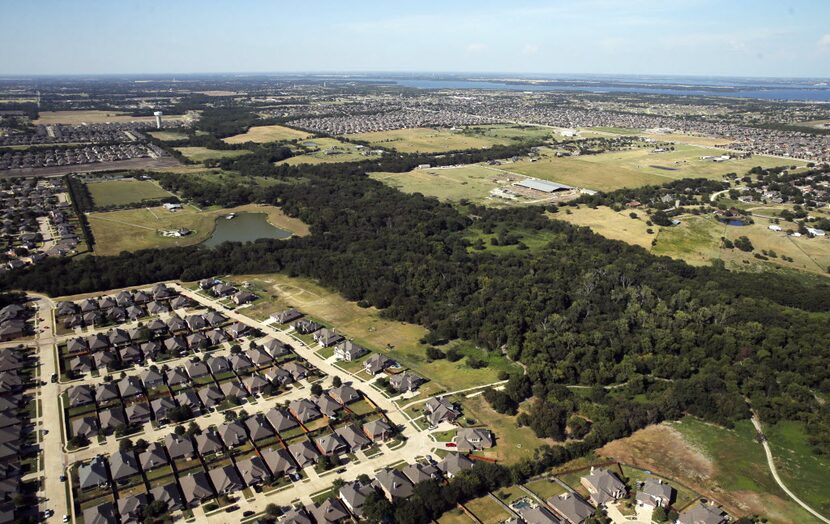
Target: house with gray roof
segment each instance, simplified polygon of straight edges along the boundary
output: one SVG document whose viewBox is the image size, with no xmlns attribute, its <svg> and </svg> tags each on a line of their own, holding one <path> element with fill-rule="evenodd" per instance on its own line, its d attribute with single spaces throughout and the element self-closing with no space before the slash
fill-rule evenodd
<svg viewBox="0 0 830 524">
<path fill-rule="evenodd" d="M 211 481 L 217 492 L 226 494 L 241 490 L 245 488 L 245 484 L 234 466 L 229 465 L 215 468 L 210 470 L 209 475 Z"/>
<path fill-rule="evenodd" d="M 261 393 L 263 389 L 267 387 L 269 383 L 263 376 L 257 373 L 255 373 L 250 375 L 243 378 L 242 382 L 246 389 L 253 395 L 257 395 Z"/>
<path fill-rule="evenodd" d="M 427 419 L 431 426 L 436 426 L 442 422 L 454 422 L 462 413 L 445 397 L 432 397 L 425 402 L 424 411 Z"/>
<path fill-rule="evenodd" d="M 362 398 L 359 392 L 355 388 L 348 384 L 343 384 L 339 387 L 330 389 L 327 395 L 342 405 L 346 405 L 350 403 L 358 401 Z"/>
<path fill-rule="evenodd" d="M 143 522 L 144 509 L 148 503 L 147 494 L 142 493 L 118 499 L 117 504 L 117 509 L 121 524 L 138 523 Z"/>
<path fill-rule="evenodd" d="M 231 367 L 229 362 L 226 357 L 220 356 L 211 356 L 206 357 L 204 361 L 207 365 L 210 370 L 214 375 L 226 373 L 230 371 Z"/>
<path fill-rule="evenodd" d="M 473 468 L 474 462 L 465 455 L 458 453 L 448 453 L 438 464 L 438 469 L 448 477 L 451 478 L 462 471 L 468 470 Z"/>
<path fill-rule="evenodd" d="M 487 449 L 494 446 L 494 440 L 492 432 L 488 429 L 484 428 L 460 428 L 453 439 L 459 451 L 473 451 Z"/>
<path fill-rule="evenodd" d="M 101 429 L 106 432 L 114 432 L 120 427 L 127 425 L 127 419 L 123 409 L 122 409 L 120 405 L 99 411 L 99 416 Z"/>
<path fill-rule="evenodd" d="M 230 356 L 230 361 L 232 369 L 237 372 L 244 372 L 253 369 L 254 366 L 252 362 L 248 357 L 241 353 Z"/>
<path fill-rule="evenodd" d="M 529 507 L 519 509 L 518 512 L 522 519 L 527 524 L 561 524 L 559 520 L 546 508 L 541 506 Z"/>
<path fill-rule="evenodd" d="M 339 499 L 333 497 L 326 500 L 312 509 L 312 514 L 318 524 L 338 524 L 346 521 L 350 519 L 350 515 Z"/>
<path fill-rule="evenodd" d="M 128 344 L 131 342 L 131 338 L 128 332 L 120 328 L 116 328 L 109 331 L 107 335 L 111 346 L 123 346 Z"/>
<path fill-rule="evenodd" d="M 73 419 L 71 423 L 72 433 L 73 436 L 78 436 L 88 438 L 98 433 L 98 419 L 94 416 L 87 416 L 85 417 Z"/>
<path fill-rule="evenodd" d="M 441 476 L 441 472 L 437 467 L 432 464 L 413 463 L 406 466 L 402 471 L 405 476 L 414 484 L 417 484 L 429 480 L 438 480 Z"/>
<path fill-rule="evenodd" d="M 164 378 L 158 370 L 151 367 L 143 372 L 141 375 L 141 379 L 146 389 L 151 389 L 165 385 L 164 384 Z"/>
<path fill-rule="evenodd" d="M 179 481 L 184 498 L 186 507 L 193 507 L 213 497 L 214 493 L 207 476 L 201 470 L 195 473 L 191 473 L 179 477 Z"/>
<path fill-rule="evenodd" d="M 109 457 L 110 472 L 113 480 L 117 482 L 121 482 L 134 475 L 139 474 L 138 464 L 132 451 L 120 451 L 113 454 Z"/>
<path fill-rule="evenodd" d="M 222 424 L 218 427 L 218 432 L 222 440 L 226 447 L 231 448 L 239 446 L 247 442 L 247 435 L 243 425 L 237 421 L 230 421 Z"/>
<path fill-rule="evenodd" d="M 307 377 L 310 373 L 308 368 L 296 361 L 291 361 L 286 363 L 282 364 L 282 368 L 289 372 L 296 382 Z"/>
<path fill-rule="evenodd" d="M 194 350 L 205 349 L 213 345 L 209 338 L 205 334 L 201 332 L 192 333 L 186 337 L 187 346 Z"/>
<path fill-rule="evenodd" d="M 225 396 L 215 384 L 210 384 L 199 389 L 198 394 L 201 401 L 204 406 L 209 409 L 215 407 L 224 400 Z"/>
<path fill-rule="evenodd" d="M 91 387 L 87 385 L 79 385 L 70 388 L 67 392 L 70 407 L 76 407 L 86 405 L 94 402 L 95 396 Z"/>
<path fill-rule="evenodd" d="M 99 370 L 105 370 L 110 371 L 117 367 L 118 363 L 119 363 L 116 350 L 108 350 L 99 352 L 92 353 L 92 359 L 95 367 Z"/>
<path fill-rule="evenodd" d="M 118 381 L 117 385 L 121 396 L 124 397 L 130 397 L 140 395 L 143 391 L 141 382 L 138 377 L 132 376 L 128 376 Z"/>
<path fill-rule="evenodd" d="M 347 361 L 353 361 L 358 359 L 367 354 L 368 350 L 350 340 L 344 340 L 336 345 L 334 352 L 335 357 L 340 360 Z"/>
<path fill-rule="evenodd" d="M 90 373 L 94 368 L 94 363 L 89 355 L 80 355 L 70 359 L 69 363 L 69 367 L 71 371 L 75 373 L 80 374 Z"/>
<path fill-rule="evenodd" d="M 284 432 L 296 427 L 300 424 L 283 408 L 277 407 L 269 410 L 265 415 L 265 417 L 274 429 L 278 432 Z"/>
<path fill-rule="evenodd" d="M 185 368 L 190 378 L 194 379 L 206 376 L 209 374 L 209 369 L 205 363 L 201 361 L 190 361 L 186 363 Z"/>
<path fill-rule="evenodd" d="M 261 451 L 262 457 L 273 475 L 278 477 L 293 473 L 297 471 L 297 466 L 287 449 L 274 447 Z"/>
<path fill-rule="evenodd" d="M 165 437 L 164 442 L 167 452 L 171 459 L 175 460 L 181 458 L 192 458 L 196 456 L 193 443 L 187 436 L 180 436 L 174 433 L 170 433 Z"/>
<path fill-rule="evenodd" d="M 256 441 L 272 437 L 274 436 L 274 432 L 262 414 L 257 414 L 245 420 L 245 426 L 252 440 Z"/>
<path fill-rule="evenodd" d="M 183 385 L 189 383 L 190 379 L 186 372 L 184 367 L 178 365 L 177 367 L 167 370 L 165 374 L 165 377 L 167 385 L 173 387 Z"/>
<path fill-rule="evenodd" d="M 71 339 L 67 342 L 67 350 L 69 354 L 73 354 L 86 352 L 89 348 L 86 340 L 80 337 L 75 338 Z"/>
<path fill-rule="evenodd" d="M 119 399 L 119 390 L 117 384 L 112 382 L 104 382 L 95 387 L 95 400 L 99 405 L 115 399 Z"/>
<path fill-rule="evenodd" d="M 273 313 L 270 316 L 273 321 L 280 324 L 286 324 L 298 319 L 304 315 L 295 309 L 288 309 L 279 312 Z"/>
<path fill-rule="evenodd" d="M 218 433 L 213 430 L 207 430 L 198 435 L 195 436 L 197 450 L 200 455 L 205 456 L 212 454 L 224 452 L 224 447 L 221 439 Z"/>
<path fill-rule="evenodd" d="M 316 439 L 317 446 L 323 455 L 329 456 L 341 453 L 347 451 L 347 445 L 335 432 L 330 434 L 324 435 Z"/>
<path fill-rule="evenodd" d="M 184 355 L 188 348 L 188 345 L 186 337 L 182 335 L 174 335 L 170 337 L 165 339 L 163 343 L 165 350 L 169 353 L 176 355 Z"/>
<path fill-rule="evenodd" d="M 588 491 L 592 502 L 598 506 L 624 498 L 627 493 L 627 488 L 617 475 L 604 468 L 596 468 L 592 467 L 589 475 L 581 477 L 580 482 Z"/>
<path fill-rule="evenodd" d="M 567 524 L 582 524 L 595 513 L 595 508 L 574 492 L 567 492 L 562 494 L 548 498 L 546 502 L 552 509 L 555 515 L 561 519 Z"/>
<path fill-rule="evenodd" d="M 647 478 L 646 480 L 638 484 L 638 489 L 635 498 L 637 504 L 641 506 L 647 506 L 653 508 L 661 507 L 665 508 L 670 505 L 674 494 L 674 489 L 668 484 L 657 478 Z"/>
<path fill-rule="evenodd" d="M 387 368 L 395 365 L 395 362 L 391 359 L 379 353 L 374 353 L 364 361 L 364 370 L 369 374 L 373 376 L 382 372 Z"/>
<path fill-rule="evenodd" d="M 228 320 L 226 316 L 216 311 L 210 311 L 204 315 L 204 318 L 208 324 L 212 327 L 216 327 L 221 325 Z"/>
<path fill-rule="evenodd" d="M 151 403 L 151 407 L 154 413 L 156 420 L 159 424 L 169 422 L 169 415 L 171 411 L 176 409 L 177 407 L 176 403 L 169 397 L 165 396 L 154 399 Z"/>
<path fill-rule="evenodd" d="M 230 326 L 226 327 L 226 331 L 233 339 L 238 338 L 244 335 L 249 331 L 249 327 L 245 324 L 240 322 L 233 322 Z"/>
<path fill-rule="evenodd" d="M 344 340 L 344 337 L 332 329 L 324 328 L 314 333 L 313 338 L 321 347 L 330 347 Z"/>
<path fill-rule="evenodd" d="M 132 424 L 144 424 L 150 421 L 151 417 L 151 411 L 149 405 L 145 402 L 138 402 L 128 406 L 125 411 L 128 421 Z"/>
<path fill-rule="evenodd" d="M 295 399 L 289 403 L 289 409 L 294 417 L 296 417 L 300 422 L 305 423 L 321 417 L 322 415 L 316 404 L 307 398 L 300 399 Z"/>
<path fill-rule="evenodd" d="M 202 414 L 202 406 L 197 393 L 192 389 L 185 389 L 176 394 L 174 398 L 175 402 L 180 406 L 189 408 L 191 413 L 195 416 Z"/>
<path fill-rule="evenodd" d="M 349 450 L 353 452 L 363 448 L 371 444 L 372 441 L 368 438 L 361 429 L 352 424 L 337 428 L 335 432 L 346 444 Z"/>
<path fill-rule="evenodd" d="M 679 524 L 726 524 L 729 520 L 727 514 L 715 505 L 702 502 L 686 510 L 679 515 L 677 522 Z"/>
<path fill-rule="evenodd" d="M 304 468 L 315 463 L 320 455 L 320 453 L 315 445 L 306 440 L 302 440 L 293 444 L 292 444 L 287 448 L 291 455 L 298 464 L 300 468 Z"/>
<path fill-rule="evenodd" d="M 78 469 L 79 485 L 82 490 L 98 487 L 106 487 L 109 483 L 108 469 L 106 461 L 104 457 L 99 455 L 87 463 L 81 464 Z"/>
<path fill-rule="evenodd" d="M 325 415 L 331 418 L 336 417 L 338 411 L 342 406 L 327 395 L 310 396 L 311 401 L 315 403 L 320 411 Z"/>
<path fill-rule="evenodd" d="M 339 498 L 352 514 L 361 517 L 363 506 L 366 500 L 375 490 L 371 485 L 363 484 L 358 481 L 344 483 L 338 491 Z"/>
<path fill-rule="evenodd" d="M 154 442 L 149 444 L 145 450 L 139 454 L 139 463 L 143 471 L 147 472 L 152 470 L 169 464 L 165 447 L 156 442 Z"/>
<path fill-rule="evenodd" d="M 244 352 L 245 357 L 254 365 L 257 367 L 260 367 L 270 365 L 273 361 L 272 357 L 263 349 L 259 347 L 255 347 Z"/>
<path fill-rule="evenodd" d="M 230 381 L 223 382 L 220 387 L 221 390 L 226 397 L 233 396 L 240 398 L 240 399 L 245 397 L 249 394 L 247 390 L 243 387 L 242 383 L 238 380 L 228 380 Z"/>
<path fill-rule="evenodd" d="M 404 372 L 393 375 L 389 378 L 390 386 L 396 391 L 400 393 L 411 392 L 417 390 L 424 381 L 424 379 L 408 371 L 404 371 Z"/>
<path fill-rule="evenodd" d="M 83 518 L 85 524 L 116 524 L 115 508 L 111 502 L 106 502 L 96 506 L 89 507 L 83 510 Z"/>
<path fill-rule="evenodd" d="M 176 484 L 174 482 L 151 489 L 150 494 L 154 501 L 158 501 L 165 505 L 166 510 L 169 512 L 181 509 L 185 506 L 182 497 Z"/>
<path fill-rule="evenodd" d="M 236 465 L 241 475 L 243 480 L 247 486 L 252 486 L 268 480 L 271 475 L 264 461 L 258 456 L 254 455 L 246 459 L 237 461 Z"/>
<path fill-rule="evenodd" d="M 210 346 L 217 346 L 229 340 L 228 336 L 220 329 L 211 329 L 213 330 L 206 331 L 205 335 L 209 342 Z"/>
<path fill-rule="evenodd" d="M 302 507 L 293 508 L 284 513 L 280 520 L 280 524 L 314 524 L 309 513 L 306 509 Z"/>
<path fill-rule="evenodd" d="M 387 498 L 391 501 L 401 498 L 406 498 L 412 495 L 414 486 L 407 476 L 397 469 L 384 468 L 375 473 L 375 478 L 377 483 Z"/>
<path fill-rule="evenodd" d="M 287 344 L 275 339 L 271 338 L 266 341 L 263 345 L 264 349 L 275 359 L 289 354 L 292 352 L 291 351 Z"/>
</svg>

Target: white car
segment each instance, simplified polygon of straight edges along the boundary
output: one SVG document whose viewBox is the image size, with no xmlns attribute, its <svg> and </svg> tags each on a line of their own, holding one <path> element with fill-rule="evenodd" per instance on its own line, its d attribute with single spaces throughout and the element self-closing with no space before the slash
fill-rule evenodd
<svg viewBox="0 0 830 524">
<path fill-rule="evenodd" d="M 68 523 L 70 520 L 69 516 L 68 514 L 64 514 L 63 517 L 63 521 L 64 523 Z"/>
</svg>

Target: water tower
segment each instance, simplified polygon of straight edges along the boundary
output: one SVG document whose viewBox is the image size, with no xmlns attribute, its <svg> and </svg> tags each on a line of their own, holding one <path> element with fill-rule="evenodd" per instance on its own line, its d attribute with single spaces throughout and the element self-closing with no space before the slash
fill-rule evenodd
<svg viewBox="0 0 830 524">
<path fill-rule="evenodd" d="M 162 125 L 162 115 L 163 115 L 162 111 L 156 111 L 152 114 L 155 116 L 157 129 L 161 129 Z"/>
</svg>

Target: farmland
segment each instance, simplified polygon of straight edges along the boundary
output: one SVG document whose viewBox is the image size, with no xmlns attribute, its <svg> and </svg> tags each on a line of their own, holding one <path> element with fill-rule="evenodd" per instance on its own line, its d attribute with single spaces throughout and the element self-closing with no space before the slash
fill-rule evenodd
<svg viewBox="0 0 830 524">
<path fill-rule="evenodd" d="M 95 251 L 98 255 L 114 255 L 124 251 L 136 251 L 142 249 L 184 246 L 197 244 L 208 238 L 214 230 L 216 217 L 233 212 L 250 212 L 267 213 L 270 224 L 300 234 L 307 233 L 307 227 L 298 220 L 286 216 L 276 207 L 251 204 L 234 208 L 223 208 L 208 210 L 200 210 L 189 206 L 175 212 L 170 212 L 161 207 L 132 209 L 88 214 L 89 222 L 96 242 Z M 193 232 L 185 237 L 163 237 L 160 231 L 187 228 Z"/>
<path fill-rule="evenodd" d="M 113 111 L 83 110 L 76 111 L 43 111 L 39 112 L 39 118 L 32 122 L 36 125 L 98 123 L 104 123 L 109 122 L 114 123 L 137 122 L 154 122 L 155 118 L 151 116 L 134 117 L 126 113 L 121 113 Z"/>
<path fill-rule="evenodd" d="M 371 177 L 407 193 L 421 193 L 428 196 L 433 196 L 443 201 L 458 201 L 464 198 L 477 203 L 493 200 L 488 196 L 491 190 L 504 184 L 504 176 L 499 172 L 481 165 L 467 165 L 462 167 L 444 168 L 416 169 L 412 171 L 403 173 L 371 173 Z"/>
<path fill-rule="evenodd" d="M 271 125 L 267 126 L 258 126 L 252 127 L 245 133 L 236 135 L 223 139 L 227 144 L 239 144 L 249 142 L 260 143 L 264 143 L 280 141 L 301 140 L 311 137 L 311 133 L 278 125 Z"/>
<path fill-rule="evenodd" d="M 152 131 L 147 133 L 149 135 L 160 140 L 165 141 L 174 141 L 187 139 L 188 135 L 182 132 L 178 131 Z"/>
<path fill-rule="evenodd" d="M 250 153 L 248 150 L 216 150 L 203 147 L 179 147 L 175 149 L 181 153 L 190 160 L 197 162 L 203 162 L 212 159 L 235 158 Z"/>
<path fill-rule="evenodd" d="M 92 197 L 95 207 L 99 208 L 103 207 L 118 206 L 140 202 L 147 200 L 157 200 L 175 195 L 160 187 L 157 182 L 149 180 L 123 179 L 125 180 L 111 180 L 91 182 L 87 183 L 87 187 Z"/>
<path fill-rule="evenodd" d="M 498 144 L 505 144 L 511 142 L 509 138 L 504 138 L 472 135 L 445 129 L 421 128 L 414 128 L 377 132 L 361 133 L 349 135 L 350 139 L 358 140 L 367 142 L 374 147 L 390 148 L 400 152 L 409 153 L 421 152 L 426 153 L 436 153 L 457 150 L 480 148 L 488 148 Z"/>
<path fill-rule="evenodd" d="M 652 471 L 669 479 L 675 480 L 723 504 L 734 514 L 762 513 L 775 522 L 799 524 L 818 522 L 789 499 L 778 487 L 768 470 L 763 450 L 754 439 L 754 431 L 749 421 L 741 421 L 732 431 L 688 417 L 679 422 L 651 426 L 627 438 L 612 442 L 601 449 L 598 454 Z M 827 476 L 827 464 L 821 467 L 814 464 L 812 459 L 803 455 L 796 455 L 793 463 L 810 464 L 805 478 L 813 479 L 816 472 Z M 830 500 L 825 483 L 818 482 L 824 492 L 815 496 L 808 502 L 827 504 Z M 799 493 L 803 493 L 797 483 L 791 483 L 787 486 Z M 794 453 L 810 453 L 802 446 L 795 449 Z M 815 493 L 813 488 L 807 491 Z"/>
</svg>

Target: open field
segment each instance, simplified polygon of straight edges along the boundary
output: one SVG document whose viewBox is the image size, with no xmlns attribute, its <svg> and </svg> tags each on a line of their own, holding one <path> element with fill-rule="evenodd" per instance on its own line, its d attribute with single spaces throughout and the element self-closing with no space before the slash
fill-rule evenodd
<svg viewBox="0 0 830 524">
<path fill-rule="evenodd" d="M 529 125 L 521 125 L 489 124 L 487 125 L 469 126 L 464 129 L 463 134 L 469 136 L 511 141 L 558 139 L 562 138 L 558 130 L 547 126 Z"/>
<path fill-rule="evenodd" d="M 311 149 L 312 151 L 308 153 L 296 156 L 277 162 L 277 164 L 297 165 L 300 164 L 314 164 L 359 161 L 367 159 L 354 144 L 343 142 L 337 139 L 320 137 L 302 142 L 302 144 Z"/>
<path fill-rule="evenodd" d="M 807 441 L 807 432 L 803 423 L 791 421 L 784 421 L 772 426 L 764 426 L 764 431 L 772 450 L 777 469 L 784 483 L 801 498 L 815 509 L 825 516 L 830 514 L 830 485 L 827 481 L 830 476 L 830 459 L 815 455 Z"/>
<path fill-rule="evenodd" d="M 142 249 L 184 246 L 197 244 L 209 238 L 213 231 L 216 218 L 231 212 L 266 213 L 271 224 L 299 235 L 308 232 L 307 227 L 298 220 L 285 215 L 277 207 L 249 204 L 233 208 L 221 208 L 209 210 L 200 210 L 187 206 L 177 212 L 170 212 L 161 207 L 123 210 L 101 213 L 91 213 L 87 215 L 96 242 L 95 253 L 99 255 L 114 255 L 124 251 L 136 251 Z M 162 237 L 160 230 L 171 230 L 179 228 L 189 229 L 194 232 L 185 237 Z"/>
<path fill-rule="evenodd" d="M 188 135 L 182 132 L 178 131 L 151 131 L 146 133 L 153 137 L 163 141 L 173 141 L 187 139 Z"/>
<path fill-rule="evenodd" d="M 37 168 L 29 168 L 11 169 L 3 171 L 0 177 L 44 177 L 64 175 L 69 173 L 110 171 L 119 170 L 150 170 L 165 171 L 174 170 L 181 166 L 180 162 L 175 158 L 167 156 L 158 158 L 137 158 L 77 165 L 68 165 Z"/>
<path fill-rule="evenodd" d="M 621 188 L 663 184 L 677 179 L 702 177 L 717 180 L 727 173 L 743 174 L 754 166 L 769 167 L 788 165 L 803 165 L 803 162 L 756 155 L 747 159 L 735 159 L 719 163 L 700 159 L 701 156 L 723 155 L 723 150 L 681 144 L 677 144 L 674 151 L 662 153 L 653 153 L 650 147 L 591 155 L 558 158 L 551 154 L 546 154 L 538 162 L 522 161 L 503 167 L 508 171 L 580 187 L 603 191 L 612 191 Z"/>
<path fill-rule="evenodd" d="M 475 522 L 472 518 L 467 515 L 463 510 L 457 508 L 453 508 L 442 515 L 438 520 L 438 524 L 470 524 Z"/>
<path fill-rule="evenodd" d="M 465 198 L 473 202 L 480 203 L 495 201 L 488 195 L 491 190 L 506 184 L 504 176 L 496 170 L 490 169 L 482 165 L 474 164 L 461 167 L 418 169 L 403 173 L 370 173 L 371 178 L 381 181 L 404 192 L 411 193 L 421 193 L 427 196 L 433 196 L 442 201 L 458 201 Z M 498 203 L 507 203 L 498 199 Z"/>
<path fill-rule="evenodd" d="M 260 275 L 239 275 L 234 280 L 246 281 L 254 287 L 250 288 L 264 299 L 252 307 L 243 310 L 245 314 L 259 320 L 267 318 L 273 312 L 293 307 L 310 316 L 334 327 L 345 336 L 374 351 L 385 354 L 431 381 L 423 387 L 452 391 L 497 382 L 499 371 L 519 369 L 500 354 L 489 353 L 463 341 L 455 341 L 442 348 L 457 347 L 462 354 L 487 361 L 489 366 L 479 369 L 468 368 L 464 359 L 457 362 L 450 362 L 445 359 L 428 362 L 425 355 L 426 346 L 418 341 L 428 332 L 418 325 L 381 318 L 379 310 L 372 308 L 361 308 L 354 302 L 348 301 L 339 294 L 323 287 L 310 279 L 289 277 L 282 274 L 264 274 Z"/>
<path fill-rule="evenodd" d="M 475 420 L 477 424 L 487 426 L 496 436 L 496 446 L 488 450 L 478 451 L 476 455 L 495 459 L 508 464 L 518 462 L 523 459 L 532 458 L 534 449 L 544 444 L 552 444 L 554 441 L 539 439 L 529 427 L 518 427 L 515 417 L 498 413 L 492 408 L 481 394 L 462 400 L 464 419 L 471 418 Z"/>
<path fill-rule="evenodd" d="M 156 121 L 153 116 L 134 117 L 128 114 L 111 111 L 85 110 L 77 111 L 43 111 L 39 112 L 39 118 L 32 122 L 36 125 L 63 124 L 99 123 L 150 122 Z"/>
<path fill-rule="evenodd" d="M 505 510 L 494 500 L 488 496 L 483 496 L 465 503 L 465 507 L 478 518 L 482 524 L 498 524 L 510 517 L 510 514 Z"/>
<path fill-rule="evenodd" d="M 772 220 L 757 216 L 753 217 L 755 223 L 744 226 L 728 226 L 710 215 L 702 216 L 689 214 L 677 216 L 681 223 L 671 227 L 650 226 L 655 234 L 648 234 L 645 221 L 649 219 L 644 211 L 633 211 L 640 216 L 637 220 L 629 217 L 630 210 L 616 212 L 604 205 L 593 209 L 581 205 L 580 208 L 563 208 L 558 213 L 547 215 L 551 218 L 589 227 L 596 233 L 611 239 L 619 240 L 648 249 L 653 253 L 683 260 L 692 265 L 709 265 L 715 260 L 723 260 L 729 268 L 747 271 L 778 269 L 796 270 L 825 275 L 830 262 L 830 239 L 823 237 L 810 238 L 804 237 L 796 238 L 787 236 L 785 232 L 777 232 L 767 229 Z M 721 236 L 733 241 L 740 236 L 747 236 L 755 248 L 753 252 L 722 248 Z M 753 256 L 763 251 L 774 252 L 777 256 L 762 260 Z M 797 230 L 797 225 L 782 220 L 779 225 L 785 230 Z M 792 262 L 783 260 L 782 255 L 792 258 Z"/>
<path fill-rule="evenodd" d="M 729 139 L 711 137 L 696 135 L 672 133 L 652 133 L 644 132 L 642 133 L 636 133 L 640 136 L 653 139 L 659 141 L 663 141 L 702 146 L 714 146 L 723 145 L 729 142 Z"/>
<path fill-rule="evenodd" d="M 262 143 L 281 141 L 286 141 L 298 139 L 302 140 L 313 136 L 305 131 L 297 130 L 283 126 L 277 125 L 271 125 L 269 126 L 257 126 L 249 128 L 247 132 L 242 134 L 236 135 L 223 139 L 227 144 L 238 144 L 247 142 Z"/>
<path fill-rule="evenodd" d="M 601 448 L 598 454 L 651 471 L 666 478 L 674 480 L 725 505 L 730 513 L 737 516 L 756 513 L 764 515 L 774 522 L 797 524 L 818 523 L 815 519 L 790 500 L 778 487 L 768 470 L 763 449 L 754 439 L 755 433 L 749 421 L 741 421 L 733 431 L 688 417 L 679 422 L 651 426 L 627 438 L 614 441 Z M 801 493 L 798 485 L 788 485 L 794 492 Z M 826 491 L 827 483 L 820 483 Z M 829 473 L 824 469 L 824 479 Z M 825 501 L 830 498 L 825 492 Z"/>
<path fill-rule="evenodd" d="M 202 162 L 206 160 L 213 159 L 233 158 L 245 155 L 251 152 L 247 150 L 216 150 L 203 147 L 179 147 L 175 149 L 181 153 L 190 160 L 197 162 Z"/>
<path fill-rule="evenodd" d="M 156 181 L 146 180 L 126 179 L 124 180 L 109 180 L 93 182 L 88 182 L 86 185 L 92 197 L 95 207 L 101 207 L 117 206 L 150 200 L 155 200 L 175 196 L 161 187 Z"/>
<path fill-rule="evenodd" d="M 580 226 L 586 226 L 596 233 L 610 239 L 619 240 L 635 245 L 650 249 L 652 240 L 656 235 L 647 233 L 649 227 L 646 223 L 647 218 L 644 213 L 640 212 L 640 218 L 632 219 L 629 215 L 630 211 L 615 211 L 609 207 L 601 206 L 594 209 L 584 206 L 577 208 L 568 207 L 560 209 L 558 213 L 548 215 L 551 219 L 562 220 Z M 655 226 L 651 229 L 656 232 L 660 227 Z"/>
<path fill-rule="evenodd" d="M 421 152 L 426 153 L 434 153 L 458 150 L 488 148 L 494 145 L 510 143 L 510 139 L 496 137 L 478 136 L 469 135 L 462 132 L 454 132 L 447 129 L 419 128 L 412 128 L 378 132 L 372 132 L 347 135 L 351 139 L 365 141 L 376 147 L 382 147 L 394 149 L 400 152 L 409 153 Z"/>
</svg>

